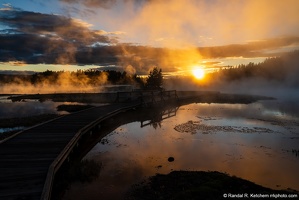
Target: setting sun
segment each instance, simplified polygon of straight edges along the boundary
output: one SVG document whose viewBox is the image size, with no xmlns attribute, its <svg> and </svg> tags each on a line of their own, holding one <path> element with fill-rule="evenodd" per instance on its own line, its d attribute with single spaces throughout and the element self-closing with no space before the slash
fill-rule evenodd
<svg viewBox="0 0 299 200">
<path fill-rule="evenodd" d="M 195 76 L 196 79 L 200 79 L 204 78 L 205 74 L 205 71 L 201 68 L 195 68 L 197 69 L 193 69 L 193 71 L 192 71 L 194 76 Z"/>
</svg>

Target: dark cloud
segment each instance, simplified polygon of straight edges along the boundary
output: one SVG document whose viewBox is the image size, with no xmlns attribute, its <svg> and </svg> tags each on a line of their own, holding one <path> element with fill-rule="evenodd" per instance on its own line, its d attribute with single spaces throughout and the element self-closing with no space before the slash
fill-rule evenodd
<svg viewBox="0 0 299 200">
<path fill-rule="evenodd" d="M 54 63 L 76 63 L 76 53 L 81 50 L 91 46 L 96 43 L 108 45 L 116 41 L 115 36 L 114 38 L 101 34 L 101 31 L 89 29 L 91 25 L 79 20 L 57 15 L 44 14 L 13 9 L 7 9 L 5 10 L 0 10 L 0 24 L 10 28 L 2 30 L 0 35 L 1 49 L 0 59 L 3 61 L 18 60 L 24 60 L 27 62 L 38 62 L 40 61 Z"/>
<path fill-rule="evenodd" d="M 299 37 L 297 36 L 291 36 L 287 37 L 284 37 L 268 39 L 257 41 L 249 42 L 245 44 L 235 44 L 222 46 L 208 47 L 204 47 L 198 48 L 199 51 L 202 56 L 206 58 L 211 58 L 234 57 L 240 57 L 238 56 L 246 57 L 250 57 L 273 56 L 277 55 L 277 53 L 273 54 L 274 53 L 269 53 L 267 52 L 273 50 L 283 48 L 289 46 L 297 46 L 297 50 L 299 47 Z"/>
<path fill-rule="evenodd" d="M 269 57 L 282 55 L 284 52 L 277 52 L 273 53 L 268 50 L 282 48 L 288 46 L 295 46 L 299 47 L 299 37 L 285 37 L 283 38 L 275 38 L 266 40 L 251 42 L 244 44 L 238 44 L 222 46 L 206 47 L 201 47 L 193 49 L 179 49 L 157 48 L 146 46 L 123 45 L 115 47 L 120 51 L 114 55 L 118 55 L 119 65 L 123 66 L 124 70 L 128 66 L 132 66 L 136 71 L 142 74 L 147 74 L 149 69 L 150 69 L 154 66 L 162 67 L 164 72 L 169 72 L 178 71 L 183 68 L 187 69 L 198 64 L 203 59 L 213 59 L 217 58 L 238 57 L 250 58 L 261 57 Z M 211 62 L 209 63 L 204 63 L 205 66 L 216 69 L 215 64 L 220 64 L 215 62 Z"/>
<path fill-rule="evenodd" d="M 205 47 L 201 47 L 188 51 L 182 49 L 173 50 L 165 48 L 157 48 L 145 46 L 137 46 L 130 44 L 119 44 L 115 45 L 117 33 L 113 34 L 102 30 L 90 30 L 91 25 L 82 21 L 58 15 L 54 15 L 31 12 L 13 9 L 0 10 L 0 23 L 8 28 L 0 32 L 0 61 L 4 62 L 11 61 L 22 61 L 26 63 L 44 63 L 75 64 L 97 64 L 102 65 L 117 64 L 125 69 L 126 67 L 131 66 L 138 72 L 146 73 L 153 66 L 163 67 L 164 71 L 171 71 L 181 66 L 186 66 L 191 63 L 198 63 L 198 59 L 205 58 L 214 58 L 235 57 L 240 56 L 244 57 L 273 56 L 273 52 L 269 53 L 272 49 L 277 49 L 289 46 L 299 46 L 299 37 L 285 37 L 249 42 L 245 44 L 236 44 L 223 46 Z M 202 57 L 196 57 L 197 54 Z"/>
<path fill-rule="evenodd" d="M 104 8 L 108 9 L 106 8 L 110 8 L 115 4 L 117 0 L 59 0 L 62 2 L 70 4 L 81 4 L 87 7 L 92 7 L 90 8 L 99 7 Z"/>
<path fill-rule="evenodd" d="M 3 34 L 0 36 L 1 50 L 0 48 L 1 54 L 1 60 L 4 61 L 19 60 L 23 60 L 35 54 L 45 53 L 47 48 L 45 44 L 46 44 L 50 41 L 46 38 L 42 37 L 37 37 L 36 35 L 19 33 L 17 34 Z M 14 58 L 19 58 L 17 59 Z"/>
<path fill-rule="evenodd" d="M 110 41 L 108 37 L 97 34 L 97 31 L 93 31 L 89 29 L 90 25 L 82 21 L 58 15 L 52 15 L 32 12 L 11 10 L 1 11 L 0 19 L 1 23 L 7 26 L 13 28 L 7 32 L 15 32 L 27 34 L 35 34 L 41 36 L 45 36 L 54 39 L 68 40 L 74 43 L 91 44 L 98 41 L 101 42 L 109 43 Z"/>
</svg>

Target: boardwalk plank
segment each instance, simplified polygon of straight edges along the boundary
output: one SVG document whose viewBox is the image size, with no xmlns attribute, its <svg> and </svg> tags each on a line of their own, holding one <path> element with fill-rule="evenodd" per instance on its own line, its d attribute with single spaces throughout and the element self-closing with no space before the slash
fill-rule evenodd
<svg viewBox="0 0 299 200">
<path fill-rule="evenodd" d="M 107 114 L 123 108 L 137 106 L 140 104 L 132 103 L 126 104 L 116 104 L 97 107 L 76 113 L 67 115 L 24 131 L 16 136 L 5 142 L 0 144 L 0 200 L 27 199 L 37 200 L 41 198 L 43 188 L 47 175 L 48 169 L 51 164 L 76 134 L 81 129 L 91 123 L 106 116 Z"/>
</svg>

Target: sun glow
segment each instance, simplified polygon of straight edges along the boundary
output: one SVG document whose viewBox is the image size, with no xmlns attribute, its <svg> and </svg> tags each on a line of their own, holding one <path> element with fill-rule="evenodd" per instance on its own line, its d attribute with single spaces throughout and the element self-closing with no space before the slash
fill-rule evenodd
<svg viewBox="0 0 299 200">
<path fill-rule="evenodd" d="M 198 79 L 203 79 L 205 75 L 205 73 L 204 69 L 200 68 L 195 68 L 197 69 L 193 69 L 192 72 L 195 78 Z"/>
</svg>

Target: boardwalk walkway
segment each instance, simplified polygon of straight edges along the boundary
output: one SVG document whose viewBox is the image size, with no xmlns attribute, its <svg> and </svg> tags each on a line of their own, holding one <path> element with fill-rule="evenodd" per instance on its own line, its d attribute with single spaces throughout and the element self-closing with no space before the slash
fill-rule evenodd
<svg viewBox="0 0 299 200">
<path fill-rule="evenodd" d="M 24 131 L 15 137 L 1 144 L 0 145 L 0 200 L 37 200 L 41 199 L 46 180 L 49 178 L 49 167 L 65 150 L 78 134 L 79 131 L 99 121 L 104 118 L 133 108 L 141 104 L 134 102 L 129 103 L 115 104 L 93 108 L 76 113 L 64 116 L 47 123 L 40 125 Z"/>
</svg>

